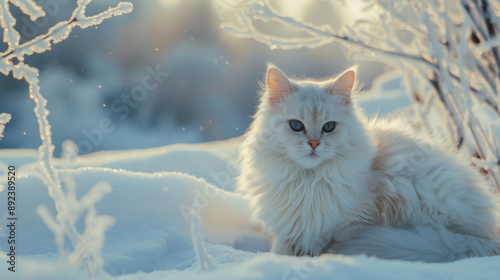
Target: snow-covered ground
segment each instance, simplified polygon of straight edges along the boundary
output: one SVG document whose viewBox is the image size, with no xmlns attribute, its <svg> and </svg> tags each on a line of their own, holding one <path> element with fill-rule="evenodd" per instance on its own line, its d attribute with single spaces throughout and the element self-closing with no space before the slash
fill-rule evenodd
<svg viewBox="0 0 500 280">
<path fill-rule="evenodd" d="M 426 263 L 385 260 L 363 256 L 350 257 L 337 255 L 324 255 L 316 258 L 280 256 L 269 252 L 269 243 L 263 235 L 245 230 L 249 212 L 247 204 L 234 190 L 234 177 L 238 174 L 231 164 L 236 155 L 240 138 L 222 141 L 188 145 L 181 144 L 141 150 L 99 152 L 67 160 L 57 158 L 56 163 L 62 173 L 71 174 L 78 186 L 77 196 L 87 193 L 91 187 L 100 181 L 108 181 L 113 190 L 95 205 L 100 215 L 109 215 L 115 217 L 115 224 L 106 234 L 106 240 L 103 251 L 105 273 L 98 275 L 100 279 L 320 279 L 500 279 L 500 256 L 483 258 L 466 259 L 452 263 Z M 5 186 L 7 164 L 15 164 L 18 170 L 17 187 L 18 217 L 17 240 L 17 273 L 7 271 L 6 256 L 6 227 L 2 226 L 0 232 L 1 253 L 0 279 L 88 279 L 87 273 L 83 269 L 75 271 L 64 268 L 58 260 L 54 236 L 36 213 L 37 205 L 46 205 L 51 212 L 55 214 L 54 203 L 34 169 L 38 155 L 36 150 L 0 150 L 0 184 Z M 190 233 L 190 210 L 195 196 L 199 201 L 206 240 L 206 249 L 215 267 L 214 271 L 200 272 Z M 6 190 L 2 187 L 0 217 L 6 222 Z M 85 226 L 81 220 L 77 227 L 82 230 Z"/>
</svg>

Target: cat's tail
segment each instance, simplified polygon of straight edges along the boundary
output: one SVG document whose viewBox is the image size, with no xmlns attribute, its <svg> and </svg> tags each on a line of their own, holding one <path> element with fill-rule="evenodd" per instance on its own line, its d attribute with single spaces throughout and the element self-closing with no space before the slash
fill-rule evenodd
<svg viewBox="0 0 500 280">
<path fill-rule="evenodd" d="M 271 238 L 265 230 L 262 224 L 253 219 L 250 201 L 240 194 L 219 189 L 217 190 L 210 185 L 210 191 L 201 190 L 194 192 L 200 204 L 200 214 L 202 223 L 206 236 L 213 241 L 228 241 L 241 239 L 241 236 L 261 235 L 267 239 Z M 186 222 L 189 223 L 191 209 L 187 206 Z M 187 200 L 192 202 L 192 198 Z"/>
<path fill-rule="evenodd" d="M 208 232 L 212 234 L 223 235 L 230 234 L 234 232 L 249 231 L 254 230 L 254 223 L 252 223 L 250 206 L 248 201 L 238 194 L 220 190 L 217 196 L 211 197 L 206 199 L 205 207 L 202 209 L 201 214 L 203 225 Z"/>
<path fill-rule="evenodd" d="M 454 232 L 444 227 L 438 227 L 422 226 L 409 229 L 404 229 L 388 227 L 375 227 L 369 228 L 356 237 L 346 242 L 336 244 L 327 252 L 346 254 L 346 255 L 365 254 L 390 259 L 400 259 L 412 261 L 439 262 L 448 262 L 468 257 L 492 256 L 500 254 L 500 241 L 497 237 L 496 240 L 483 238 Z"/>
</svg>

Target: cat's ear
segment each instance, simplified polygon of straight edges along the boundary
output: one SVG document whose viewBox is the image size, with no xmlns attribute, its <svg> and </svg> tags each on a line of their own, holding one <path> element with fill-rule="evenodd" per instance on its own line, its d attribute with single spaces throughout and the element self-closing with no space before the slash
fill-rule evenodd
<svg viewBox="0 0 500 280">
<path fill-rule="evenodd" d="M 272 67 L 268 69 L 266 76 L 266 87 L 268 94 L 269 101 L 273 105 L 279 104 L 283 97 L 287 95 L 292 93 L 293 89 L 287 77 L 279 70 Z"/>
<path fill-rule="evenodd" d="M 355 82 L 355 78 L 356 74 L 354 70 L 350 69 L 352 70 L 348 70 L 340 75 L 337 79 L 335 79 L 330 87 L 329 92 L 330 94 L 334 95 L 334 94 L 342 96 L 347 104 L 349 104 L 351 100 L 351 95 L 353 87 Z"/>
</svg>

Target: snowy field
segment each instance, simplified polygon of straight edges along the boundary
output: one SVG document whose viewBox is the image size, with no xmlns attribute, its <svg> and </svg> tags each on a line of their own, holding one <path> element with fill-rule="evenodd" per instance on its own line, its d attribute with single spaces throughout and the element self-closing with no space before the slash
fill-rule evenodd
<svg viewBox="0 0 500 280">
<path fill-rule="evenodd" d="M 324 255 L 316 258 L 280 256 L 269 252 L 269 244 L 264 236 L 245 230 L 245 221 L 249 215 L 245 202 L 241 197 L 233 192 L 233 178 L 237 174 L 230 165 L 235 156 L 240 139 L 236 138 L 223 141 L 186 145 L 177 145 L 141 150 L 100 152 L 67 160 L 57 159 L 56 164 L 72 176 L 78 185 L 77 197 L 86 192 L 99 181 L 107 181 L 113 188 L 95 207 L 100 215 L 109 215 L 115 217 L 115 224 L 106 234 L 106 241 L 102 251 L 104 259 L 104 273 L 98 275 L 98 279 L 437 279 L 500 279 L 500 256 L 492 257 L 467 259 L 451 263 L 426 263 L 385 260 L 363 256 Z M 53 200 L 49 197 L 46 188 L 33 169 L 37 158 L 36 150 L 1 150 L 0 154 L 1 170 L 7 170 L 5 163 L 16 163 L 18 172 L 19 221 L 18 228 L 18 270 L 14 275 L 6 269 L 6 232 L 3 226 L 0 240 L 2 264 L 0 271 L 0 279 L 89 279 L 83 268 L 76 271 L 66 269 L 59 263 L 54 236 L 36 213 L 37 205 L 46 205 L 51 212 L 55 212 Z M 195 195 L 199 200 L 206 239 L 206 250 L 215 267 L 213 271 L 201 272 L 194 249 L 188 222 L 192 203 Z M 0 212 L 2 218 L 8 216 L 3 206 Z M 5 173 L 0 173 L 1 178 L 6 178 Z M 68 163 L 73 169 L 66 170 Z"/>
</svg>

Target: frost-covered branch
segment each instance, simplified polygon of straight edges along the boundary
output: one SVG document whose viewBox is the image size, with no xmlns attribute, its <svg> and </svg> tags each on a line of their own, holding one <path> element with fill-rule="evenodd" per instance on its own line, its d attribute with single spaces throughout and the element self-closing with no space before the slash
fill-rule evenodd
<svg viewBox="0 0 500 280">
<path fill-rule="evenodd" d="M 393 74 L 403 76 L 410 99 L 413 103 L 412 109 L 417 123 L 428 134 L 446 139 L 459 151 L 464 147 L 469 155 L 478 154 L 481 159 L 472 161 L 488 173 L 499 194 L 500 163 L 497 148 L 498 133 L 500 113 L 500 41 L 497 36 L 500 31 L 500 1 L 495 0 L 427 1 L 419 0 L 405 1 L 383 0 L 364 0 L 365 9 L 370 11 L 369 15 L 354 15 L 360 18 L 351 25 L 343 24 L 340 28 L 334 29 L 328 25 L 320 25 L 309 22 L 306 14 L 301 20 L 287 15 L 286 10 L 279 12 L 265 0 L 248 0 L 244 1 L 216 0 L 218 7 L 224 7 L 222 13 L 232 13 L 239 22 L 221 22 L 221 28 L 236 37 L 249 38 L 268 45 L 272 49 L 316 48 L 334 42 L 342 43 L 350 53 L 356 53 L 360 59 L 380 61 L 400 69 Z M 290 32 L 271 32 L 277 24 Z M 409 35 L 404 38 L 398 34 L 402 31 Z"/>
<path fill-rule="evenodd" d="M 54 148 L 51 137 L 51 128 L 48 118 L 47 101 L 40 92 L 39 81 L 39 70 L 25 63 L 25 57 L 50 50 L 52 45 L 67 39 L 72 30 L 76 27 L 85 28 L 102 23 L 105 19 L 131 12 L 133 7 L 131 3 L 121 2 L 115 7 L 111 7 L 105 11 L 91 17 L 85 14 L 86 8 L 93 0 L 77 0 L 77 6 L 70 19 L 58 23 L 51 27 L 48 32 L 24 43 L 20 43 L 21 36 L 15 28 L 16 22 L 9 9 L 9 3 L 15 5 L 33 21 L 45 15 L 43 9 L 32 0 L 0 0 L 0 26 L 3 30 L 3 40 L 7 45 L 7 49 L 0 53 L 0 73 L 8 76 L 11 72 L 14 78 L 26 81 L 29 87 L 29 97 L 35 101 L 34 111 L 38 121 L 40 137 L 42 141 L 39 151 L 39 157 L 38 174 L 48 189 L 49 194 L 54 200 L 57 212 L 57 217 L 53 218 L 44 206 L 38 207 L 38 213 L 55 235 L 61 259 L 71 267 L 76 267 L 83 263 L 91 276 L 102 268 L 102 258 L 99 253 L 104 243 L 104 233 L 113 223 L 113 217 L 98 216 L 93 205 L 101 199 L 104 194 L 110 191 L 110 186 L 106 184 L 98 184 L 86 195 L 79 200 L 76 199 L 75 190 L 76 186 L 70 178 L 66 178 L 66 192 L 62 187 L 59 177 L 59 173 L 53 165 L 53 154 Z M 86 228 L 82 236 L 77 230 L 75 225 L 79 217 L 86 210 Z M 71 240 L 74 251 L 68 254 L 65 248 L 64 241 L 67 236 Z M 4 125 L 0 125 L 2 132 Z"/>
<path fill-rule="evenodd" d="M 252 38 L 262 43 L 266 44 L 272 49 L 281 49 L 286 50 L 302 48 L 316 48 L 335 41 L 347 44 L 348 46 L 352 46 L 375 52 L 390 59 L 395 57 L 417 62 L 434 69 L 438 69 L 438 64 L 425 56 L 405 52 L 403 48 L 390 48 L 366 43 L 358 38 L 353 28 L 344 25 L 343 29 L 336 32 L 327 26 L 322 27 L 290 17 L 280 15 L 272 8 L 260 1 L 249 1 L 249 3 L 239 6 L 236 12 L 239 22 L 242 26 L 238 27 L 229 23 L 222 23 L 220 28 L 239 38 Z M 281 24 L 296 31 L 302 31 L 308 33 L 310 37 L 285 37 L 267 34 L 256 29 L 252 23 L 256 20 L 267 22 L 273 21 Z M 483 100 L 496 111 L 500 116 L 499 106 L 490 99 Z M 457 73 L 449 72 L 449 75 L 459 83 L 461 79 Z M 476 87 L 470 86 L 471 93 L 480 94 L 480 90 Z M 391 46 L 397 46 L 397 44 L 391 44 L 389 40 L 384 43 Z M 422 34 L 423 31 L 419 30 L 417 33 Z M 411 26 L 407 22 L 405 26 Z"/>
<path fill-rule="evenodd" d="M 75 27 L 79 27 L 83 29 L 100 24 L 106 19 L 116 16 L 131 12 L 133 7 L 131 3 L 125 2 L 121 2 L 116 6 L 94 16 L 86 16 L 85 12 L 87 5 L 93 0 L 78 0 L 77 7 L 69 20 L 60 22 L 50 28 L 46 34 L 40 35 L 20 45 L 20 35 L 14 28 L 16 21 L 7 8 L 9 0 L 0 0 L 2 4 L 0 6 L 0 22 L 1 26 L 4 30 L 4 40 L 8 45 L 7 51 L 0 53 L 0 72 L 7 76 L 12 70 L 14 75 L 18 79 L 25 79 L 19 71 L 16 71 L 16 66 L 23 66 L 24 57 L 36 53 L 42 53 L 51 49 L 52 44 L 56 44 L 66 39 Z M 45 14 L 38 6 L 40 13 L 29 13 L 28 15 L 34 20 Z M 22 1 L 12 1 L 13 5 L 17 2 L 33 2 L 28 0 Z M 16 65 L 12 61 L 15 57 L 20 63 Z M 34 96 L 30 95 L 31 99 Z"/>
</svg>

